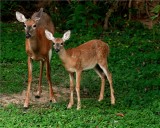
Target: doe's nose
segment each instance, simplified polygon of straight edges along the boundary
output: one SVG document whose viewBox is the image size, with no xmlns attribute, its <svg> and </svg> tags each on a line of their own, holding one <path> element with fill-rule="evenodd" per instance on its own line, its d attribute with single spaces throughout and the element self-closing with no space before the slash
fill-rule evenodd
<svg viewBox="0 0 160 128">
<path fill-rule="evenodd" d="M 30 38 L 32 36 L 28 33 L 26 33 L 26 38 Z"/>
</svg>

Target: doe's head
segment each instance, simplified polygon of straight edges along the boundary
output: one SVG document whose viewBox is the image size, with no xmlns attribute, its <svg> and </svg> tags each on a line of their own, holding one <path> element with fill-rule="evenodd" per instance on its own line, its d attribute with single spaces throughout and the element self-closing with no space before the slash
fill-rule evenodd
<svg viewBox="0 0 160 128">
<path fill-rule="evenodd" d="M 63 48 L 64 44 L 64 42 L 70 38 L 71 31 L 69 30 L 66 32 L 64 34 L 62 38 L 55 38 L 52 33 L 47 30 L 45 30 L 45 34 L 47 39 L 52 41 L 53 42 L 53 46 L 56 52 L 58 52 L 62 49 L 60 48 Z"/>
<path fill-rule="evenodd" d="M 40 11 L 33 14 L 34 16 L 30 19 L 26 19 L 24 15 L 21 13 L 17 11 L 16 14 L 16 19 L 20 22 L 24 23 L 25 32 L 26 36 L 26 38 L 29 38 L 35 35 L 35 31 L 39 20 L 40 20 L 41 17 L 43 12 L 43 8 L 41 8 Z"/>
</svg>

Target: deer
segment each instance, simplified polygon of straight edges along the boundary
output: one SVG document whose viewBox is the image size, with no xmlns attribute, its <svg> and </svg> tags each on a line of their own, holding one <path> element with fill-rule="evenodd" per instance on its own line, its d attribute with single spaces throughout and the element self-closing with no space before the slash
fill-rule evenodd
<svg viewBox="0 0 160 128">
<path fill-rule="evenodd" d="M 16 19 L 20 22 L 24 23 L 25 33 L 25 38 L 26 36 L 25 43 L 25 49 L 28 56 L 28 84 L 25 99 L 24 104 L 24 108 L 28 108 L 29 104 L 30 97 L 30 93 L 32 78 L 32 61 L 39 61 L 40 63 L 40 70 L 38 87 L 37 92 L 35 96 L 36 98 L 40 98 L 42 91 L 42 78 L 43 68 L 45 64 L 46 66 L 46 76 L 48 81 L 49 87 L 49 97 L 50 101 L 55 103 L 56 101 L 53 91 L 51 79 L 51 71 L 50 62 L 52 54 L 52 42 L 45 37 L 45 29 L 47 29 L 53 33 L 54 33 L 54 26 L 50 17 L 47 13 L 43 12 L 43 8 L 42 8 L 37 12 L 33 13 L 33 14 L 30 19 L 26 19 L 26 17 L 21 13 L 17 11 L 16 12 Z"/>
<path fill-rule="evenodd" d="M 105 84 L 106 77 L 108 79 L 110 87 L 111 104 L 113 104 L 114 106 L 115 102 L 114 91 L 112 83 L 112 75 L 109 70 L 108 67 L 107 58 L 109 54 L 109 48 L 108 44 L 102 41 L 97 39 L 93 40 L 91 40 L 75 48 L 73 48 L 65 50 L 64 45 L 65 41 L 67 41 L 70 37 L 71 31 L 69 30 L 66 32 L 64 34 L 62 38 L 55 38 L 52 33 L 48 30 L 45 30 L 45 34 L 48 40 L 51 40 L 53 43 L 54 50 L 57 52 L 62 62 L 62 63 L 69 74 L 70 84 L 70 98 L 69 103 L 67 107 L 68 109 L 72 108 L 72 107 L 74 103 L 73 95 L 74 87 L 74 73 L 76 73 L 76 88 L 75 88 L 77 95 L 77 110 L 81 109 L 80 92 L 80 84 L 82 71 L 92 69 L 96 70 L 95 71 L 101 79 L 101 86 L 100 93 L 98 101 L 99 101 L 103 100 L 104 96 Z"/>
</svg>

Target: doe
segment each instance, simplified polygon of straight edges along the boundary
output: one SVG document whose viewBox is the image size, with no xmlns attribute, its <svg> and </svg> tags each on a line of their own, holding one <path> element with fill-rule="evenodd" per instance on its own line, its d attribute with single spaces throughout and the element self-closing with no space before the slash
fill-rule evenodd
<svg viewBox="0 0 160 128">
<path fill-rule="evenodd" d="M 70 30 L 65 33 L 64 34 L 62 38 L 57 38 L 53 37 L 52 33 L 47 30 L 45 30 L 45 34 L 47 38 L 53 42 L 54 49 L 58 52 L 59 56 L 62 61 L 64 66 L 68 72 L 69 73 L 70 83 L 70 92 L 71 90 L 70 96 L 70 100 L 67 108 L 71 108 L 74 103 L 73 97 L 74 85 L 73 86 L 74 78 L 74 72 L 76 72 L 76 83 L 77 101 L 77 110 L 81 108 L 80 95 L 80 86 L 81 74 L 83 70 L 91 69 L 93 68 L 100 77 L 101 79 L 101 86 L 100 95 L 98 101 L 104 100 L 103 99 L 104 95 L 105 83 L 105 79 L 107 76 L 110 86 L 111 100 L 111 104 L 115 104 L 114 89 L 113 90 L 112 80 L 112 76 L 108 69 L 107 61 L 107 57 L 109 53 L 109 46 L 105 43 L 100 40 L 92 40 L 85 43 L 75 48 L 65 50 L 64 46 L 64 42 L 70 38 L 70 34 L 71 32 Z"/>
<path fill-rule="evenodd" d="M 39 98 L 41 94 L 42 90 L 41 84 L 42 82 L 42 77 L 43 67 L 45 63 L 46 65 L 46 75 L 48 80 L 49 88 L 50 91 L 49 92 L 50 101 L 56 102 L 53 92 L 51 79 L 50 74 L 50 61 L 52 53 L 52 42 L 48 40 L 45 36 L 45 29 L 47 29 L 53 33 L 54 33 L 54 26 L 52 22 L 50 17 L 44 12 L 42 7 L 39 11 L 40 12 L 35 12 L 31 17 L 31 19 L 26 19 L 24 15 L 22 13 L 18 12 L 16 12 L 16 17 L 19 22 L 23 22 L 24 24 L 26 38 L 25 42 L 26 48 L 26 52 L 28 56 L 28 85 L 26 93 L 26 96 L 24 104 L 24 108 L 28 108 L 29 104 L 29 98 L 31 85 L 32 79 L 32 60 L 40 61 L 40 74 L 39 79 L 38 90 L 36 96 L 36 98 Z"/>
</svg>

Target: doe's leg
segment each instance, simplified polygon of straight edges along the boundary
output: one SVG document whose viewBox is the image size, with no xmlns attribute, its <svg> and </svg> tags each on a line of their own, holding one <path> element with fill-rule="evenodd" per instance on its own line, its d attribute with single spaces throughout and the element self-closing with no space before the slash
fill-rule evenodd
<svg viewBox="0 0 160 128">
<path fill-rule="evenodd" d="M 28 108 L 29 104 L 30 92 L 31 85 L 32 79 L 32 61 L 30 57 L 28 57 L 28 84 L 26 94 L 24 105 L 24 108 Z"/>
<path fill-rule="evenodd" d="M 40 72 L 39 81 L 37 93 L 35 97 L 36 98 L 40 98 L 40 96 L 42 92 L 42 77 L 44 64 L 44 61 L 40 61 Z"/>
</svg>

